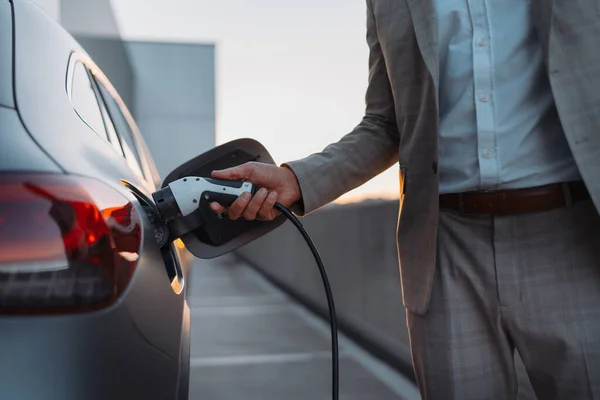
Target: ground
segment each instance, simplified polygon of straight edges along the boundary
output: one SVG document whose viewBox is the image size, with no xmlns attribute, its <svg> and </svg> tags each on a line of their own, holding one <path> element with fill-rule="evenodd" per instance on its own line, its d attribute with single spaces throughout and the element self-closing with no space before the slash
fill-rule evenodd
<svg viewBox="0 0 600 400">
<path fill-rule="evenodd" d="M 225 256 L 214 260 L 194 260 L 188 285 L 188 299 L 191 310 L 192 332 L 190 400 L 210 400 L 280 400 L 331 399 L 331 366 L 329 325 L 265 280 L 260 274 L 233 256 Z M 342 334 L 340 340 L 340 398 L 346 400 L 420 399 L 415 386 L 400 374 L 374 358 Z"/>
</svg>

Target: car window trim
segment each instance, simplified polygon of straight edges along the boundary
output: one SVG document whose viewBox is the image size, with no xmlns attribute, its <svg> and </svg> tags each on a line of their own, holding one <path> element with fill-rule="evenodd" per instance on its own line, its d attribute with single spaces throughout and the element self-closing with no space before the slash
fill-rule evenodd
<svg viewBox="0 0 600 400">
<path fill-rule="evenodd" d="M 104 105 L 107 113 L 115 130 L 115 132 L 119 141 L 122 152 L 124 158 L 136 164 L 143 178 L 145 179 L 142 162 L 142 158 L 138 149 L 139 147 L 135 137 L 133 136 L 132 129 L 129 125 L 127 119 L 116 101 L 107 90 L 107 95 L 112 97 L 110 98 L 115 101 L 115 105 L 120 109 L 116 112 L 121 112 L 123 118 L 128 130 L 130 131 L 132 137 L 134 149 L 129 149 L 132 153 L 134 152 L 132 161 L 125 150 L 125 146 L 129 147 L 124 137 L 123 138 L 124 133 L 120 132 L 120 128 L 114 123 L 115 117 L 111 106 L 109 106 L 103 90 L 100 87 L 101 84 L 106 90 L 106 86 L 99 82 L 93 77 L 94 84 L 98 91 L 100 98 Z"/>
<path fill-rule="evenodd" d="M 101 112 L 104 123 L 109 139 L 115 150 L 121 157 L 126 157 L 125 151 L 124 151 L 122 143 L 122 139 L 119 134 L 114 124 L 109 110 L 103 95 L 97 84 L 96 80 L 91 77 L 93 86 L 97 96 L 98 96 L 99 102 L 101 102 L 100 107 Z M 113 130 L 116 141 L 116 143 L 113 143 L 113 138 L 111 137 L 110 130 L 108 127 L 109 123 L 111 125 Z"/>
<path fill-rule="evenodd" d="M 143 137 L 137 126 L 131 114 L 120 96 L 108 79 L 91 59 L 89 56 L 79 51 L 73 50 L 70 55 L 67 69 L 66 84 L 66 90 L 70 100 L 72 103 L 71 94 L 71 87 L 73 76 L 74 67 L 77 62 L 81 62 L 86 66 L 94 81 L 103 85 L 117 104 L 132 132 L 135 149 L 140 158 L 141 168 L 144 182 L 154 188 L 159 187 L 161 182 L 156 166 L 145 155 L 150 153 L 145 143 Z"/>
<path fill-rule="evenodd" d="M 101 115 L 102 115 L 101 109 L 96 91 L 92 82 L 92 77 L 85 63 L 75 59 L 73 62 L 70 62 L 67 71 L 68 77 L 66 85 L 67 93 L 70 102 L 75 112 L 80 119 L 95 133 L 101 138 L 105 141 L 111 141 L 108 137 L 108 132 L 104 135 L 97 131 L 83 116 L 75 105 L 72 97 L 73 91 L 74 78 L 77 66 L 77 64 L 81 64 L 84 69 L 86 75 L 88 79 L 96 100 L 96 104 Z M 104 127 L 106 131 L 106 126 L 104 126 Z"/>
</svg>

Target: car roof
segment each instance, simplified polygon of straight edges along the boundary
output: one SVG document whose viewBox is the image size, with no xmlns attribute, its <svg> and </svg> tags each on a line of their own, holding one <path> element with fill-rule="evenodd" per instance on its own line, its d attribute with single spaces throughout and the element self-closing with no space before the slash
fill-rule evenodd
<svg viewBox="0 0 600 400">
<path fill-rule="evenodd" d="M 1 0 L 0 3 L 0 106 L 14 108 L 13 75 L 13 33 L 12 10 L 11 3 L 7 0 Z"/>
</svg>

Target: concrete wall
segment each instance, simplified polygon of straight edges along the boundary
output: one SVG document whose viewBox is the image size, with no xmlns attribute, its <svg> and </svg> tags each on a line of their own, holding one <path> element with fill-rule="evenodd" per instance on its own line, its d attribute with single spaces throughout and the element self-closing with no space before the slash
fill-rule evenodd
<svg viewBox="0 0 600 400">
<path fill-rule="evenodd" d="M 389 354 L 381 354 L 391 362 L 405 364 L 398 367 L 410 370 L 410 356 L 404 309 L 402 302 L 395 236 L 398 207 L 398 201 L 374 201 L 357 204 L 327 206 L 301 220 L 313 239 L 323 259 L 331 284 L 336 303 L 338 318 L 344 323 L 346 330 L 350 329 Z M 284 226 L 260 239 L 245 246 L 238 251 L 238 255 L 245 259 L 279 283 L 322 311 L 327 311 L 322 282 L 315 262 L 303 239 L 291 224 L 287 222 Z"/>
<path fill-rule="evenodd" d="M 126 42 L 129 55 L 133 66 L 135 83 L 135 105 L 133 113 L 156 162 L 159 173 L 163 178 L 172 170 L 184 162 L 214 147 L 216 133 L 215 118 L 215 57 L 213 45 L 195 44 L 144 42 Z"/>
</svg>

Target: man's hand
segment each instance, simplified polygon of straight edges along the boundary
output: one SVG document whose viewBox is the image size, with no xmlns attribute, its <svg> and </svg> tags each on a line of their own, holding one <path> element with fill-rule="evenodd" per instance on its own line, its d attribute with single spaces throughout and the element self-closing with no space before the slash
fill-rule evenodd
<svg viewBox="0 0 600 400">
<path fill-rule="evenodd" d="M 288 207 L 301 199 L 301 191 L 296 176 L 289 168 L 254 162 L 250 162 L 239 166 L 213 172 L 212 177 L 216 179 L 248 181 L 261 188 L 252 198 L 249 192 L 242 194 L 227 210 L 227 217 L 233 220 L 243 217 L 248 220 L 255 220 L 270 221 L 278 216 L 279 212 L 273 209 L 276 202 Z M 215 212 L 224 212 L 226 208 L 217 203 L 211 203 L 211 209 Z"/>
</svg>

